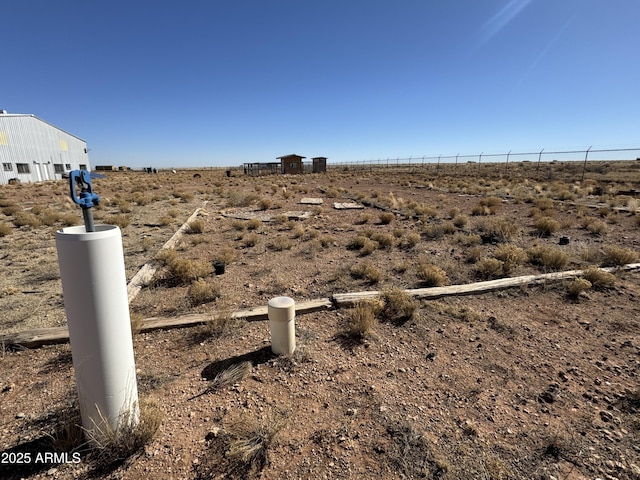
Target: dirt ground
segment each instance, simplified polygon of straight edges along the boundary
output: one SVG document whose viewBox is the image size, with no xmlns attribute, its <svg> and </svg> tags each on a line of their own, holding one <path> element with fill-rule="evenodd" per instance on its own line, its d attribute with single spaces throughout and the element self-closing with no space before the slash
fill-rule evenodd
<svg viewBox="0 0 640 480">
<path fill-rule="evenodd" d="M 152 317 L 172 317 L 196 312 L 212 318 L 207 325 L 133 335 L 140 398 L 162 414 L 160 426 L 151 440 L 127 459 L 106 465 L 93 452 L 59 441 L 78 412 L 70 345 L 66 344 L 29 349 L 3 343 L 0 352 L 0 478 L 196 478 L 317 478 L 640 479 L 640 272 L 631 270 L 581 287 L 573 279 L 476 295 L 419 302 L 413 315 L 402 318 L 381 315 L 362 335 L 353 335 L 353 309 L 336 309 L 296 317 L 296 352 L 290 356 L 271 355 L 268 322 L 230 319 L 230 311 L 264 305 L 274 296 L 287 295 L 298 301 L 328 297 L 338 293 L 461 284 L 504 277 L 637 262 L 640 240 L 637 192 L 640 188 L 640 162 L 593 162 L 583 182 L 576 164 L 548 164 L 540 172 L 532 165 L 470 165 L 338 171 L 314 175 L 246 177 L 237 171 L 196 170 L 154 174 L 116 172 L 93 183 L 103 203 L 94 210 L 96 221 L 121 225 L 128 281 L 145 263 L 158 259 L 156 276 L 129 305 L 133 322 Z M 0 335 L 66 324 L 55 245 L 55 230 L 83 219 L 80 211 L 68 201 L 66 182 L 0 187 L 0 264 Z M 198 207 L 198 221 L 170 255 L 160 248 Z M 55 452 L 69 454 L 54 461 L 15 463 L 20 453 Z M 214 377 L 234 366 L 247 366 L 239 377 L 214 389 Z M 366 208 L 355 210 L 335 210 L 333 202 L 355 202 Z M 257 445 L 251 458 L 238 452 L 238 445 Z M 226 273 L 214 275 L 212 263 L 223 260 Z M 322 198 L 322 205 L 300 203 L 304 198 Z M 295 220 L 301 210 L 310 216 Z"/>
</svg>

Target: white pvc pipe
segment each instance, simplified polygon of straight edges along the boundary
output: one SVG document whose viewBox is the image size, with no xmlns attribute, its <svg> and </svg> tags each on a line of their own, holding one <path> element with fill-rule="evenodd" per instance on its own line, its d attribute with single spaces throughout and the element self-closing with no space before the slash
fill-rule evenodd
<svg viewBox="0 0 640 480">
<path fill-rule="evenodd" d="M 268 305 L 268 315 L 270 323 L 270 328 L 272 348 L 273 353 L 280 355 L 291 354 L 295 351 L 295 303 L 292 298 L 281 296 L 269 300 Z"/>
<path fill-rule="evenodd" d="M 95 232 L 85 232 L 85 226 L 64 228 L 56 232 L 56 243 L 76 381 L 83 427 L 89 440 L 97 445 L 126 424 L 134 427 L 139 421 L 138 395 L 122 242 L 119 227 L 111 225 L 95 225 Z"/>
</svg>

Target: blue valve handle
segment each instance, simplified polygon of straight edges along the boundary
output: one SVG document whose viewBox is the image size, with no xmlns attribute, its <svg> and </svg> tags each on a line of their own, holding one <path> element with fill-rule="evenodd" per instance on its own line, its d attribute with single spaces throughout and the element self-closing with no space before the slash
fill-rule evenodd
<svg viewBox="0 0 640 480">
<path fill-rule="evenodd" d="M 73 201 L 82 207 L 84 222 L 85 220 L 85 230 L 88 232 L 94 232 L 95 230 L 91 208 L 99 204 L 100 200 L 97 194 L 93 192 L 90 177 L 90 173 L 86 170 L 74 170 L 69 172 L 70 194 Z M 80 194 L 76 195 L 76 186 L 80 187 Z"/>
</svg>

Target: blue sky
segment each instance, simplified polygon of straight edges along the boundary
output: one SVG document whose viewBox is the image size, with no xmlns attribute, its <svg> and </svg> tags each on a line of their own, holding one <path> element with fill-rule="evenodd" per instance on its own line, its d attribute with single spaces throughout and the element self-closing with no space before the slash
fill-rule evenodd
<svg viewBox="0 0 640 480">
<path fill-rule="evenodd" d="M 499 0 L 343 1 L 95 0 L 24 0 L 5 2 L 2 8 L 2 47 L 0 83 L 0 107 L 12 113 L 31 113 L 88 141 L 91 163 L 157 167 L 228 166 L 255 161 L 271 161 L 282 155 L 326 156 L 333 162 L 386 158 L 495 152 L 638 147 L 640 143 L 640 0 Z"/>
</svg>

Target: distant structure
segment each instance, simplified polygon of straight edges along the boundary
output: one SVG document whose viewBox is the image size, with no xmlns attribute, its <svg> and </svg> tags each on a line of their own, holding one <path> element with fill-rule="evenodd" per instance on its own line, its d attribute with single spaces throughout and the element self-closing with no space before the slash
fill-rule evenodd
<svg viewBox="0 0 640 480">
<path fill-rule="evenodd" d="M 290 154 L 281 157 L 277 157 L 277 159 L 281 160 L 282 168 L 282 172 L 285 174 L 302 174 L 303 170 L 302 159 L 307 158 L 296 154 Z"/>
<path fill-rule="evenodd" d="M 0 109 L 0 159 L 2 166 L 0 173 L 0 184 L 17 183 L 27 183 L 61 179 L 66 172 L 77 169 L 90 169 L 87 145 L 85 141 L 31 114 L 12 114 Z"/>
<path fill-rule="evenodd" d="M 254 176 L 278 174 L 290 174 L 317 173 L 326 172 L 326 165 L 327 157 L 314 157 L 311 164 L 302 162 L 306 157 L 295 154 L 285 155 L 277 158 L 280 162 L 265 162 L 243 163 L 244 175 Z"/>
<path fill-rule="evenodd" d="M 327 157 L 313 157 L 312 160 L 312 173 L 322 173 L 326 172 L 326 165 Z"/>
</svg>

